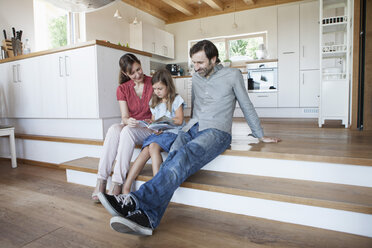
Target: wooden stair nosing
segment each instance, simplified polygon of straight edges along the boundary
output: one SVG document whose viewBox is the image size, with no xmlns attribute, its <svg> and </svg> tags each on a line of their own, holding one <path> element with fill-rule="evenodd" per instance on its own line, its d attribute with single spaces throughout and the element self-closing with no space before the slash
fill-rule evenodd
<svg viewBox="0 0 372 248">
<path fill-rule="evenodd" d="M 226 178 L 232 175 L 236 175 L 237 174 L 231 173 L 208 171 L 200 171 L 189 178 L 180 186 L 187 188 L 228 194 L 247 197 L 258 198 L 268 200 L 278 201 L 313 206 L 349 211 L 368 214 L 372 214 L 372 202 L 369 204 L 361 202 L 356 203 L 347 201 L 323 199 L 318 195 L 317 197 L 312 197 L 304 195 L 290 195 L 290 193 L 261 191 L 247 188 L 239 188 L 235 186 L 221 185 L 217 185 L 217 183 L 202 183 L 201 180 L 197 180 L 193 181 L 195 177 L 203 173 L 210 176 L 217 175 L 216 178 L 221 176 Z M 329 185 L 344 188 L 345 192 L 350 191 L 354 192 L 360 190 L 371 192 L 368 199 L 372 199 L 372 189 L 364 187 L 356 186 L 342 185 L 327 183 L 312 182 L 292 179 L 272 178 L 268 177 L 245 175 L 238 175 L 240 177 L 245 177 L 258 178 L 258 180 L 265 179 L 288 182 L 294 182 L 295 184 L 304 183 L 314 185 L 320 185 L 320 189 L 323 185 L 325 188 Z M 94 158 L 84 157 L 85 161 L 92 162 L 93 161 L 95 168 L 86 166 L 84 169 L 73 164 L 80 160 L 75 160 L 59 165 L 63 168 L 92 173 L 97 173 L 98 159 Z M 147 165 L 142 173 L 138 176 L 136 180 L 145 182 L 152 179 L 151 165 Z"/>
<path fill-rule="evenodd" d="M 331 156 L 319 155 L 297 154 L 282 153 L 276 152 L 254 151 L 244 151 L 227 149 L 222 155 L 237 156 L 271 159 L 290 160 L 301 161 L 316 162 L 320 162 L 342 164 L 358 165 L 363 166 L 372 166 L 372 159 L 364 158 L 339 157 Z M 91 145 L 102 146 L 104 142 L 103 140 L 90 139 L 72 138 L 66 137 L 48 136 L 38 135 L 20 134 L 16 134 L 15 137 L 19 139 L 24 139 L 45 141 L 69 143 Z M 139 144 L 136 148 L 142 148 Z"/>
</svg>

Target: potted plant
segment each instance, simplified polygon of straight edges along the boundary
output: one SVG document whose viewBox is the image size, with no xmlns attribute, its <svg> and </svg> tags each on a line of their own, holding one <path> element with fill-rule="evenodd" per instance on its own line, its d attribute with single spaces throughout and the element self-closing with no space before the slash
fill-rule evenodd
<svg viewBox="0 0 372 248">
<path fill-rule="evenodd" d="M 224 67 L 230 67 L 232 62 L 230 59 L 225 59 L 222 64 L 223 64 Z"/>
</svg>

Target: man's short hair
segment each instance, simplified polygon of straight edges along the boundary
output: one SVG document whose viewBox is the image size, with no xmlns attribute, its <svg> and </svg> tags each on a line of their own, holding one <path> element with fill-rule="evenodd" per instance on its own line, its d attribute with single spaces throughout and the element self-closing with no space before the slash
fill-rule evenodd
<svg viewBox="0 0 372 248">
<path fill-rule="evenodd" d="M 202 40 L 193 45 L 190 50 L 190 57 L 196 53 L 200 51 L 204 51 L 208 59 L 210 60 L 214 57 L 216 57 L 216 64 L 220 63 L 219 55 L 217 47 L 210 41 L 208 40 Z"/>
</svg>

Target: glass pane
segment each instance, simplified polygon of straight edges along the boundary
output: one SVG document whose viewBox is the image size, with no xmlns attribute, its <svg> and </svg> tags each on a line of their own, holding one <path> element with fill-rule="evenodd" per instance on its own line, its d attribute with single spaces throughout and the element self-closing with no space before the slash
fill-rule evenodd
<svg viewBox="0 0 372 248">
<path fill-rule="evenodd" d="M 262 45 L 264 42 L 263 36 L 255 36 L 257 37 L 252 37 L 248 38 L 231 40 L 228 41 L 229 49 L 229 56 L 231 61 L 248 60 L 250 60 L 257 59 L 256 52 L 256 51 L 261 43 Z"/>
<path fill-rule="evenodd" d="M 36 50 L 44 50 L 58 47 L 67 45 L 68 41 L 68 12 L 64 10 L 58 8 L 54 6 L 48 2 L 44 0 L 34 0 L 35 41 Z"/>
<path fill-rule="evenodd" d="M 220 61 L 224 61 L 226 58 L 226 53 L 225 42 L 214 42 L 212 41 L 215 45 L 217 48 L 219 53 L 219 57 Z"/>
</svg>

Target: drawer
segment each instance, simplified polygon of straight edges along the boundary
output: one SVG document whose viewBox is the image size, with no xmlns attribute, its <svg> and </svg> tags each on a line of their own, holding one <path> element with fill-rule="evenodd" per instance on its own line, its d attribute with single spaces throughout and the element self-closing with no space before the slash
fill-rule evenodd
<svg viewBox="0 0 372 248">
<path fill-rule="evenodd" d="M 255 107 L 277 107 L 277 92 L 272 92 L 274 93 L 267 92 L 269 93 L 248 93 L 250 99 L 254 106 Z"/>
</svg>

